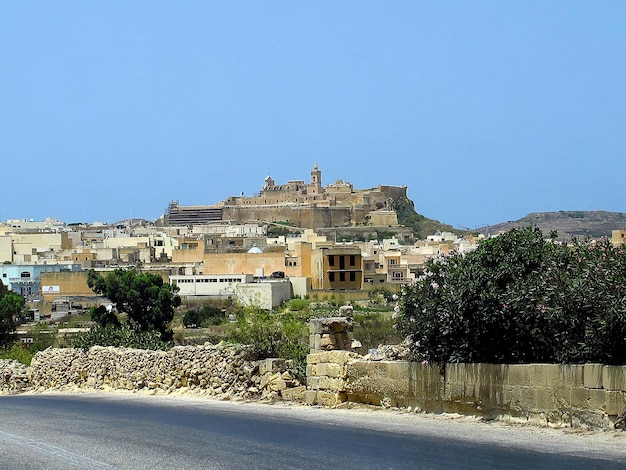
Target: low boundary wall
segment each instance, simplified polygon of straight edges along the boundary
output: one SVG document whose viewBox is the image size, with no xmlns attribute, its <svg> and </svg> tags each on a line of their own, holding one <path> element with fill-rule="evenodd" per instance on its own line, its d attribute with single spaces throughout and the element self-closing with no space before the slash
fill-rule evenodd
<svg viewBox="0 0 626 470">
<path fill-rule="evenodd" d="M 440 413 L 444 412 L 476 415 L 496 419 L 511 419 L 534 422 L 551 426 L 563 426 L 604 428 L 610 426 L 626 405 L 626 366 L 606 366 L 599 364 L 569 365 L 547 364 L 446 364 L 444 376 L 440 374 L 439 368 L 412 362 L 396 361 L 377 362 L 356 360 L 345 365 L 345 392 L 347 400 L 380 405 L 410 407 L 418 411 Z"/>
<path fill-rule="evenodd" d="M 377 361 L 369 360 L 340 346 L 340 342 L 324 341 L 325 337 L 332 337 L 342 332 L 336 318 L 332 329 L 320 330 L 320 325 L 325 326 L 329 319 L 319 319 L 310 323 L 310 342 L 312 347 L 307 359 L 307 388 L 305 399 L 307 403 L 334 406 L 346 402 L 352 402 L 392 407 L 404 407 L 412 411 L 436 413 L 456 413 L 480 416 L 490 419 L 507 419 L 551 426 L 609 428 L 626 406 L 626 366 L 607 366 L 600 364 L 569 365 L 563 364 L 475 364 L 450 363 L 441 372 L 439 367 L 415 362 L 392 360 Z M 349 319 L 345 319 L 344 329 L 350 332 L 351 326 Z M 319 335 L 323 341 L 316 341 Z"/>
</svg>

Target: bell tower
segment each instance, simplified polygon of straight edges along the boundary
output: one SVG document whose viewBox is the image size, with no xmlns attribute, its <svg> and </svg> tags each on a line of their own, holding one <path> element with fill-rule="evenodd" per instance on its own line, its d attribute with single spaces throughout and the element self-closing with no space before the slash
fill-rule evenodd
<svg viewBox="0 0 626 470">
<path fill-rule="evenodd" d="M 321 172 L 318 167 L 317 163 L 315 163 L 313 168 L 311 172 L 311 178 L 310 183 L 308 186 L 308 191 L 307 191 L 310 196 L 315 196 L 323 194 Z"/>
</svg>

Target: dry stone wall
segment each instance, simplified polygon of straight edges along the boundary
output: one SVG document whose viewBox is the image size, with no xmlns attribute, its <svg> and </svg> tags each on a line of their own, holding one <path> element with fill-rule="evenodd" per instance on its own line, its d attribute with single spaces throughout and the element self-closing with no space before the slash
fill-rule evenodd
<svg viewBox="0 0 626 470">
<path fill-rule="evenodd" d="M 12 394 L 24 392 L 29 389 L 30 384 L 27 366 L 17 361 L 11 360 L 0 360 L 0 394 Z"/>
<path fill-rule="evenodd" d="M 29 391 L 124 390 L 157 393 L 188 393 L 225 399 L 243 399 L 272 398 L 295 399 L 304 394 L 304 389 L 290 371 L 290 362 L 278 359 L 254 360 L 247 346 L 223 344 L 214 345 L 206 344 L 202 346 L 179 346 L 167 351 L 155 351 L 108 347 L 93 347 L 88 350 L 65 348 L 57 349 L 51 348 L 37 353 L 28 367 L 16 361 L 0 360 L 0 394 L 11 394 Z"/>
<path fill-rule="evenodd" d="M 148 390 L 171 393 L 177 391 L 195 392 L 210 396 L 247 398 L 261 395 L 259 368 L 258 362 L 251 360 L 246 347 L 219 344 L 199 346 L 177 346 L 167 352 L 108 347 L 93 347 L 88 350 L 76 349 L 48 349 L 37 353 L 31 363 L 30 385 L 34 391 L 79 389 Z"/>
</svg>

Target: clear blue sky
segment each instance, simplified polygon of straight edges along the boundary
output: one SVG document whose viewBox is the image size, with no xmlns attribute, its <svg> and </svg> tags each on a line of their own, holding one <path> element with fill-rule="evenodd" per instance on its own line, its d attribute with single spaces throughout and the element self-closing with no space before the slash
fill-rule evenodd
<svg viewBox="0 0 626 470">
<path fill-rule="evenodd" d="M 130 217 L 153 220 L 163 214 L 172 199 L 183 205 L 213 204 L 232 195 L 257 193 L 268 174 L 279 184 L 295 178 L 307 180 L 314 162 L 319 163 L 324 186 L 340 178 L 360 189 L 379 185 L 406 185 L 418 212 L 457 227 L 474 227 L 517 219 L 531 212 L 563 210 L 602 210 L 626 212 L 626 2 L 622 1 L 269 1 L 70 1 L 3 2 L 0 8 L 0 144 L 1 180 L 0 219 L 54 217 L 69 222 L 115 221 Z"/>
</svg>

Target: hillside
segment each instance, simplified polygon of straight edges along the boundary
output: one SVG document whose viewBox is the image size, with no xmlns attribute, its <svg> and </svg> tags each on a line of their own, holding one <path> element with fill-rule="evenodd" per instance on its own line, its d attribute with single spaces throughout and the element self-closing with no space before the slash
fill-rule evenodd
<svg viewBox="0 0 626 470">
<path fill-rule="evenodd" d="M 559 239 L 568 240 L 574 237 L 581 238 L 588 236 L 594 238 L 605 236 L 610 237 L 612 230 L 622 229 L 626 228 L 626 213 L 601 211 L 565 211 L 532 213 L 516 221 L 511 221 L 477 229 L 480 234 L 495 234 L 501 231 L 507 231 L 513 228 L 538 227 L 546 236 L 555 229 L 558 233 Z"/>
<path fill-rule="evenodd" d="M 429 235 L 431 235 L 438 231 L 444 231 L 453 232 L 458 234 L 462 234 L 467 232 L 455 228 L 451 225 L 445 224 L 433 219 L 430 219 L 416 212 L 413 201 L 406 197 L 401 197 L 394 200 L 393 207 L 396 211 L 399 223 L 407 227 L 411 228 L 416 239 L 423 239 Z"/>
</svg>

